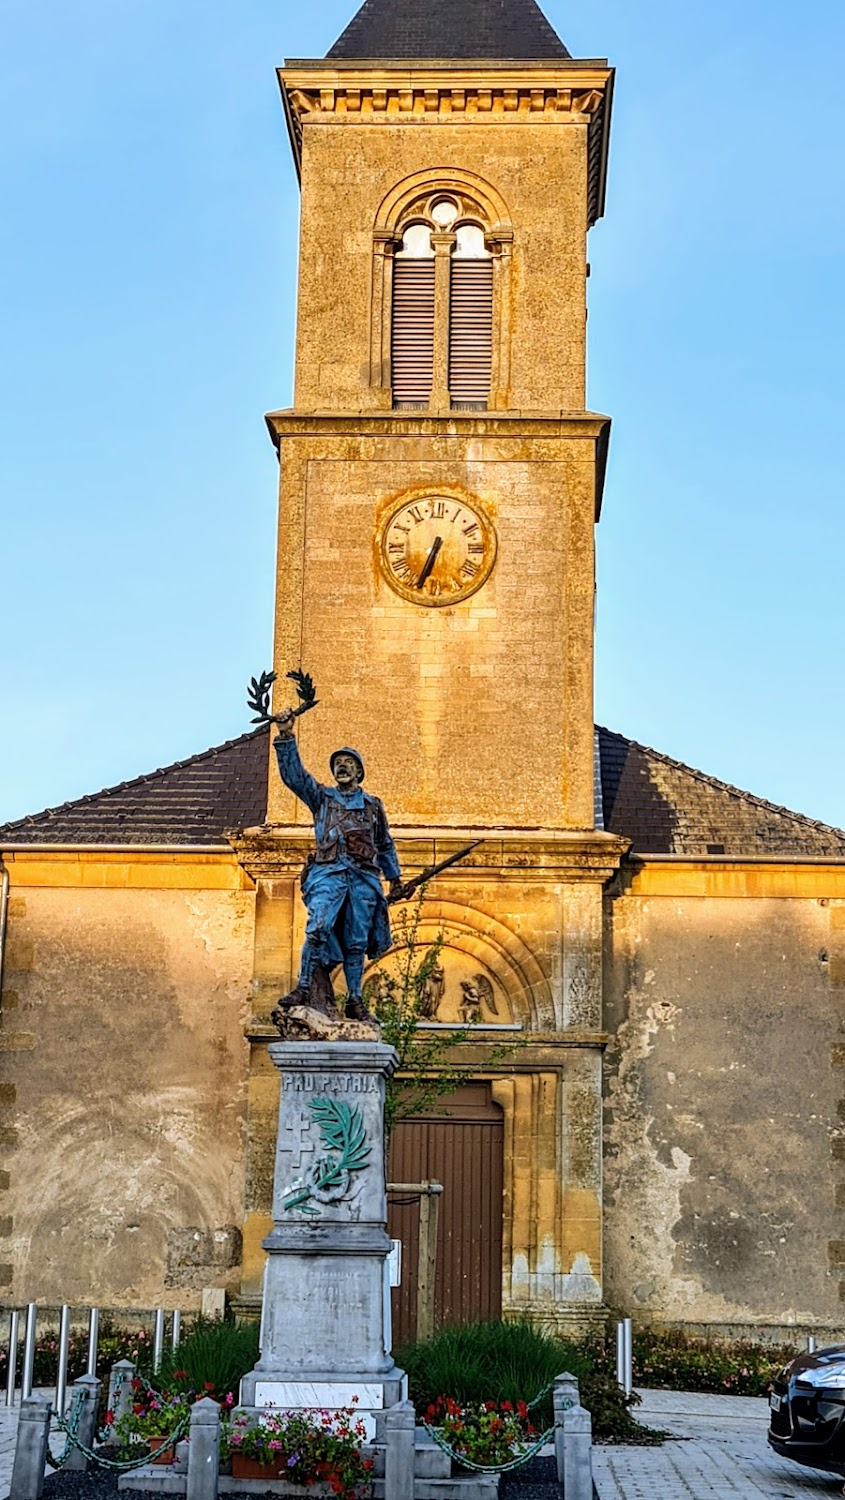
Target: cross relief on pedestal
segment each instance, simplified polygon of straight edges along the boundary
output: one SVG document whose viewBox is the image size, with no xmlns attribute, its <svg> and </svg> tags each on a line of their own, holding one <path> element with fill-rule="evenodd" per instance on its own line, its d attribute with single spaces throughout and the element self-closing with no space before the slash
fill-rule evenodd
<svg viewBox="0 0 845 1500">
<path fill-rule="evenodd" d="M 283 1137 L 280 1143 L 280 1149 L 290 1156 L 290 1164 L 293 1169 L 300 1169 L 302 1153 L 315 1151 L 315 1143 L 305 1137 L 313 1122 L 308 1112 L 301 1108 L 296 1115 L 284 1122 L 282 1129 Z"/>
</svg>

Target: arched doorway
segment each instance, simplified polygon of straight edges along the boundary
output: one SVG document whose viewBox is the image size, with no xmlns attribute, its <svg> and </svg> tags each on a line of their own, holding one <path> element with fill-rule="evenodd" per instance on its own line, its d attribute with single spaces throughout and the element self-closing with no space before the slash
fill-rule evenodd
<svg viewBox="0 0 845 1500">
<path fill-rule="evenodd" d="M 440 1326 L 500 1317 L 502 1304 L 503 1111 L 493 1100 L 489 1083 L 467 1084 L 420 1116 L 398 1120 L 391 1139 L 388 1176 L 390 1183 L 440 1182 L 444 1190 L 440 1202 L 435 1282 L 435 1325 Z M 419 1264 L 419 1203 L 392 1193 L 389 1208 L 389 1234 L 403 1242 L 402 1284 L 392 1292 L 393 1347 L 415 1338 L 417 1269 Z"/>
</svg>

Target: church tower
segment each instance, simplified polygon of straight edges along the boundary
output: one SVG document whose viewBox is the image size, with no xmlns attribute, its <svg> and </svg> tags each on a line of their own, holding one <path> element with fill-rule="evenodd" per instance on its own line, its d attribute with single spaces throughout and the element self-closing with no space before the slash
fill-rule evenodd
<svg viewBox="0 0 845 1500">
<path fill-rule="evenodd" d="M 626 845 L 595 826 L 593 700 L 594 527 L 599 511 L 610 421 L 585 408 L 587 232 L 603 210 L 613 73 L 604 60 L 574 60 L 533 0 L 367 0 L 324 60 L 290 60 L 278 74 L 303 196 L 294 406 L 267 419 L 281 462 L 275 671 L 307 670 L 316 681 L 321 707 L 300 720 L 299 744 L 306 765 L 322 780 L 335 745 L 354 744 L 367 762 L 367 785 L 385 802 L 407 875 L 480 838 L 472 858 L 430 887 L 419 937 L 444 940 L 434 1023 L 471 1022 L 470 1053 L 502 1127 L 501 1258 L 489 1308 L 520 1309 L 561 1328 L 585 1318 L 602 1303 L 601 1228 L 602 890 Z M 295 880 L 311 839 L 310 818 L 271 770 L 269 824 L 238 841 L 239 857 L 259 886 L 253 1039 L 251 1210 L 246 1229 L 247 1293 L 257 1277 L 267 1186 L 255 1122 L 272 1117 L 272 1072 L 262 1059 L 270 1004 L 292 984 L 304 923 Z"/>
</svg>

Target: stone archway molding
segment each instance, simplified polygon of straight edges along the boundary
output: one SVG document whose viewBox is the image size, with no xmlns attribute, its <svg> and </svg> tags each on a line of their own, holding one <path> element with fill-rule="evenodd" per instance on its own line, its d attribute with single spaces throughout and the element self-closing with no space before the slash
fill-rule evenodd
<svg viewBox="0 0 845 1500">
<path fill-rule="evenodd" d="M 473 957 L 493 973 L 504 989 L 512 1017 L 528 1031 L 547 1031 L 555 1028 L 554 1009 L 550 984 L 536 957 L 520 937 L 503 923 L 489 913 L 452 902 L 439 900 L 424 902 L 417 937 L 420 946 L 431 946 L 442 932 L 445 947 L 455 948 Z"/>
</svg>

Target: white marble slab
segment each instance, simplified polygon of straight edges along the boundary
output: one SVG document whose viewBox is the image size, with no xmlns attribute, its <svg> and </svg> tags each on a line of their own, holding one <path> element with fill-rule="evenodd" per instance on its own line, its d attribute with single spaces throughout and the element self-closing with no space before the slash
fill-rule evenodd
<svg viewBox="0 0 845 1500">
<path fill-rule="evenodd" d="M 367 1410 L 382 1410 L 384 1403 L 384 1390 L 381 1384 L 361 1382 L 331 1382 L 317 1383 L 267 1380 L 256 1382 L 254 1400 L 256 1407 L 271 1406 L 284 1409 L 315 1408 L 330 1410 L 344 1408 Z M 352 1397 L 358 1398 L 353 1407 Z"/>
</svg>

